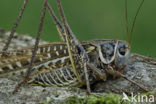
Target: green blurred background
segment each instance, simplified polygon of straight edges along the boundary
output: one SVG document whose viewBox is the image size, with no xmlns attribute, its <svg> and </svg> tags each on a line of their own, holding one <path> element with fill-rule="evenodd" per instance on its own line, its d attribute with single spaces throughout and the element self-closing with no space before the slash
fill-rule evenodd
<svg viewBox="0 0 156 104">
<path fill-rule="evenodd" d="M 70 26 L 78 39 L 81 40 L 103 39 L 107 38 L 108 39 L 119 39 L 126 40 L 126 34 L 125 11 L 125 0 L 61 0 L 64 10 Z M 141 54 L 148 56 L 156 57 L 156 0 L 145 0 L 142 8 L 137 18 L 135 27 L 131 43 L 132 51 L 133 52 Z M 28 4 L 21 22 L 17 30 L 18 34 L 19 33 L 29 34 L 34 36 L 36 35 L 40 18 L 42 5 L 44 0 L 29 0 Z M 19 12 L 21 6 L 24 0 L 0 0 L 0 27 L 9 30 L 12 28 L 13 24 L 16 19 Z M 54 24 L 47 11 L 41 38 L 44 40 L 51 42 L 56 41 L 60 41 L 60 39 Z M 128 14 L 129 26 L 131 26 L 133 19 L 138 7 L 142 0 L 128 0 Z M 56 7 L 56 0 L 48 0 L 52 6 L 58 17 L 58 11 Z"/>
</svg>

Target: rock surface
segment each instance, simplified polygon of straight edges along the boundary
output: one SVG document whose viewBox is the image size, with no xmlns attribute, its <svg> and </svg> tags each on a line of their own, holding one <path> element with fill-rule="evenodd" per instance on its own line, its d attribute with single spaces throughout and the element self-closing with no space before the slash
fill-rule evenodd
<svg viewBox="0 0 156 104">
<path fill-rule="evenodd" d="M 78 96 L 85 97 L 86 95 L 86 90 L 81 88 L 82 89 L 78 88 L 58 87 L 46 87 L 36 86 L 26 85 L 21 87 L 19 91 L 15 94 L 13 95 L 12 93 L 18 81 L 14 81 L 10 79 L 6 78 L 0 78 L 0 104 L 21 104 L 25 103 L 32 104 L 41 103 L 45 101 L 49 101 L 53 99 L 53 102 L 56 103 L 62 101 L 71 96 Z M 148 58 L 150 57 L 145 57 L 140 55 L 132 54 L 127 66 L 125 74 L 125 76 L 132 80 L 136 82 L 143 87 L 149 90 L 149 91 L 153 91 L 156 90 L 156 59 Z M 93 93 L 99 93 L 103 95 L 106 93 L 114 93 L 121 94 L 124 92 L 128 94 L 132 92 L 138 93 L 142 93 L 144 91 L 140 89 L 137 86 L 126 80 L 122 78 L 113 79 L 111 78 L 104 82 L 100 81 L 92 85 L 91 85 Z M 31 46 L 34 44 L 35 39 L 29 36 L 25 35 L 16 35 L 11 43 L 9 50 L 10 49 L 18 49 L 26 47 Z M 0 50 L 1 50 L 10 32 L 1 29 L 0 32 Z M 41 41 L 40 44 L 44 44 L 48 42 Z"/>
</svg>

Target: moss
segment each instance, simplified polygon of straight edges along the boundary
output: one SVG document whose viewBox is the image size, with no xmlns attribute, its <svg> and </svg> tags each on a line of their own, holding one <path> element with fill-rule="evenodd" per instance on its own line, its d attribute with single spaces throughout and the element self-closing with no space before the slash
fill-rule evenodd
<svg viewBox="0 0 156 104">
<path fill-rule="evenodd" d="M 59 104 L 132 104 L 132 102 L 124 101 L 122 100 L 123 96 L 118 94 L 107 94 L 103 95 L 97 94 L 92 94 L 89 96 L 82 96 L 84 97 L 80 96 L 73 96 L 69 97 L 65 100 L 58 103 Z M 141 94 L 142 95 L 148 95 L 146 96 L 153 94 L 151 95 L 155 95 L 156 93 L 156 91 L 151 91 L 153 92 L 149 92 Z M 45 102 L 42 104 L 50 104 L 55 100 L 50 100 L 50 102 Z M 132 98 L 130 97 L 129 97 L 130 99 Z"/>
<path fill-rule="evenodd" d="M 108 94 L 107 96 L 95 95 L 93 95 L 89 97 L 88 98 L 86 101 L 88 104 L 118 104 L 119 102 L 119 95 L 113 94 Z"/>
<path fill-rule="evenodd" d="M 108 94 L 105 96 L 100 95 L 96 94 L 93 94 L 87 97 L 78 97 L 74 96 L 67 99 L 66 101 L 60 103 L 63 104 L 120 104 L 120 95 L 114 94 Z"/>
</svg>

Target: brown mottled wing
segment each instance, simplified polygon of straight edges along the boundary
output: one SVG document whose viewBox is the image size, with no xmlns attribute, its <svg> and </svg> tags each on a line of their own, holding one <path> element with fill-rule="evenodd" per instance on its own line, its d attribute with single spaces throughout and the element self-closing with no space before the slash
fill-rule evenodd
<svg viewBox="0 0 156 104">
<path fill-rule="evenodd" d="M 9 56 L 6 58 L 0 58 L 0 74 L 5 73 L 12 72 L 17 70 L 21 70 L 27 68 L 28 68 L 28 67 L 30 63 L 31 56 L 33 48 L 25 48 L 27 49 L 15 50 L 9 51 L 7 52 Z M 39 65 L 43 64 L 43 65 L 48 62 L 51 61 L 51 63 L 55 61 L 53 60 L 59 59 L 63 59 L 63 57 L 67 57 L 68 55 L 67 47 L 66 44 L 62 43 L 50 43 L 52 44 L 47 44 L 39 46 L 39 49 L 38 47 L 36 58 L 35 56 L 34 67 L 35 67 Z M 60 67 L 58 66 L 62 64 L 58 64 L 57 67 Z M 60 60 L 63 61 L 65 60 Z M 50 63 L 47 65 L 48 66 Z M 55 64 L 57 63 L 52 63 Z"/>
</svg>

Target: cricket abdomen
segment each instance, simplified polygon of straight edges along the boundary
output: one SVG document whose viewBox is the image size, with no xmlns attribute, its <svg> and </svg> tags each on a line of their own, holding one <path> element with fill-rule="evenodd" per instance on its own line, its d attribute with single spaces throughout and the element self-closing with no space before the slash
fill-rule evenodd
<svg viewBox="0 0 156 104">
<path fill-rule="evenodd" d="M 64 67 L 64 68 L 57 69 L 46 72 L 39 74 L 31 80 L 30 79 L 29 83 L 33 83 L 34 85 L 34 83 L 38 84 L 42 86 L 70 86 L 78 84 L 78 81 L 76 77 L 73 72 L 72 68 L 68 67 Z"/>
</svg>

